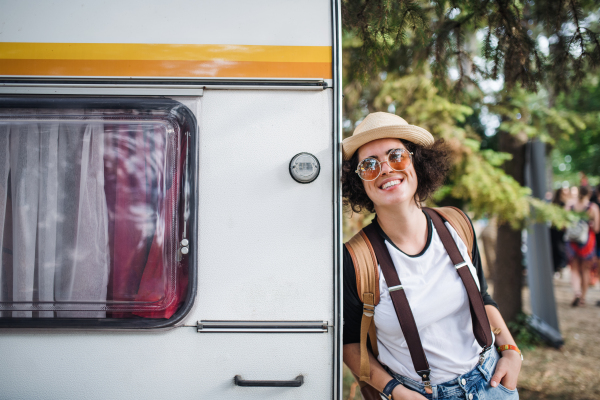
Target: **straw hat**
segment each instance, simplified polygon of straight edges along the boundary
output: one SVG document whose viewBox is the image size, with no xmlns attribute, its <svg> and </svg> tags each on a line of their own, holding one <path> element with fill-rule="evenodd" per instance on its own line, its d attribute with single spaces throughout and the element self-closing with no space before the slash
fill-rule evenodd
<svg viewBox="0 0 600 400">
<path fill-rule="evenodd" d="M 359 147 L 371 141 L 384 138 L 393 138 L 404 139 L 422 146 L 428 146 L 434 144 L 434 138 L 428 131 L 420 127 L 408 124 L 406 121 L 397 115 L 384 112 L 376 112 L 368 115 L 358 126 L 354 131 L 352 136 L 343 140 L 342 145 L 344 160 L 349 160 Z"/>
</svg>

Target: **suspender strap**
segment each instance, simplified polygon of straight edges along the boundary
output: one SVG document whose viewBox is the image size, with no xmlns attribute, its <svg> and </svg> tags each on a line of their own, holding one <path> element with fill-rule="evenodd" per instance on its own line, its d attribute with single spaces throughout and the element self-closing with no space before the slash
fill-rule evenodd
<svg viewBox="0 0 600 400">
<path fill-rule="evenodd" d="M 410 307 L 405 292 L 400 288 L 401 284 L 390 255 L 383 239 L 376 229 L 373 223 L 363 229 L 367 236 L 376 254 L 382 272 L 389 287 L 398 287 L 398 290 L 389 291 L 400 325 L 401 329 L 405 337 L 414 367 L 416 371 L 422 379 L 427 393 L 432 393 L 430 381 L 430 368 L 423 349 L 419 333 Z"/>
<path fill-rule="evenodd" d="M 436 211 L 430 208 L 422 208 L 430 217 L 447 252 L 456 268 L 459 275 L 466 289 L 471 307 L 472 321 L 474 334 L 480 346 L 487 350 L 492 344 L 492 339 L 490 325 L 481 294 L 467 264 L 461 254 L 451 234 L 439 215 Z"/>
</svg>

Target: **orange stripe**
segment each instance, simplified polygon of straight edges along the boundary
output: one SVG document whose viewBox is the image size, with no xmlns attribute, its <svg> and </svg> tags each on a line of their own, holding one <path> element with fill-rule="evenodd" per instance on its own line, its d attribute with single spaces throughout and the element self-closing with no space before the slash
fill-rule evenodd
<svg viewBox="0 0 600 400">
<path fill-rule="evenodd" d="M 210 61 L 180 60 L 64 60 L 17 59 L 0 59 L 0 75 L 96 76 L 124 76 L 147 77 L 247 77 L 270 78 L 313 78 L 332 79 L 332 64 L 328 62 L 270 62 L 248 61 L 226 61 L 214 60 Z"/>
</svg>

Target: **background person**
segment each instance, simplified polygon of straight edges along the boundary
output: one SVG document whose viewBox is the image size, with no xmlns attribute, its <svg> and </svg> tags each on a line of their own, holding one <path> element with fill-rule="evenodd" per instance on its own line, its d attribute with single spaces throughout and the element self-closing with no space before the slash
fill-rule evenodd
<svg viewBox="0 0 600 400">
<path fill-rule="evenodd" d="M 554 226 L 551 226 L 550 230 L 552 253 L 554 269 L 555 273 L 560 273 L 567 263 L 566 249 L 566 245 L 564 238 L 565 229 L 559 229 Z M 566 203 L 569 193 L 569 188 L 560 188 L 556 190 L 552 199 L 552 203 L 562 208 L 566 208 Z"/>
<path fill-rule="evenodd" d="M 596 257 L 594 257 L 590 273 L 590 285 L 595 286 L 599 282 L 600 278 L 599 274 L 600 270 L 600 232 L 596 232 Z M 592 193 L 590 200 L 593 204 L 594 203 L 600 207 L 600 183 Z M 596 304 L 600 306 L 600 300 Z"/>
<path fill-rule="evenodd" d="M 591 193 L 589 187 L 581 186 L 578 191 L 578 200 L 569 208 L 573 211 L 582 213 L 586 213 L 589 218 L 589 225 L 587 242 L 583 244 L 572 241 L 568 242 L 567 249 L 567 253 L 571 270 L 571 283 L 574 294 L 573 307 L 585 304 L 585 300 L 590 281 L 590 270 L 593 260 L 596 255 L 596 233 L 600 231 L 600 211 L 597 204 L 590 202 Z"/>
</svg>

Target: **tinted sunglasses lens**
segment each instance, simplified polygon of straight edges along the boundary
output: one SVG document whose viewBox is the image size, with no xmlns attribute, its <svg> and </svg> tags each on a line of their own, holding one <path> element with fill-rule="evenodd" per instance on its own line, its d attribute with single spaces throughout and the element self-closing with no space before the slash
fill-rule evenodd
<svg viewBox="0 0 600 400">
<path fill-rule="evenodd" d="M 395 149 L 389 153 L 388 159 L 390 167 L 395 170 L 400 171 L 405 170 L 409 166 L 411 161 L 410 156 L 408 152 L 402 149 Z"/>
<path fill-rule="evenodd" d="M 376 179 L 379 174 L 380 170 L 380 166 L 376 159 L 367 158 L 359 163 L 358 168 L 358 172 L 360 177 L 364 180 L 370 181 Z"/>
</svg>

